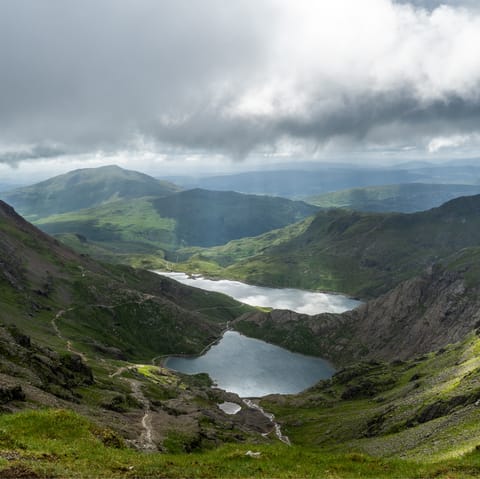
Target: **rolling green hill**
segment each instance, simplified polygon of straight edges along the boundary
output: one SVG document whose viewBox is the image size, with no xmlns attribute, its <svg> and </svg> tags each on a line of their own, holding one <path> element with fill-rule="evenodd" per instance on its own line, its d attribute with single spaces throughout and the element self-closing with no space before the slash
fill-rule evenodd
<svg viewBox="0 0 480 479">
<path fill-rule="evenodd" d="M 447 201 L 462 196 L 480 194 L 480 186 L 476 185 L 410 183 L 349 189 L 308 197 L 305 201 L 323 208 L 345 208 L 359 211 L 380 212 L 400 212 L 409 213 L 426 210 L 439 206 Z"/>
<path fill-rule="evenodd" d="M 94 208 L 38 219 L 35 224 L 50 234 L 76 233 L 85 239 L 84 246 L 91 242 L 115 253 L 140 254 L 150 253 L 162 257 L 165 250 L 172 251 L 185 246 L 210 246 L 222 244 L 234 239 L 257 235 L 273 229 L 283 227 L 313 214 L 317 211 L 317 207 L 301 202 L 296 202 L 280 198 L 240 194 L 232 192 L 214 192 L 202 190 L 189 190 L 165 197 L 152 197 L 118 201 Z M 89 252 L 94 254 L 99 251 L 92 248 Z"/>
<path fill-rule="evenodd" d="M 179 190 L 177 186 L 165 181 L 161 181 L 147 175 L 134 171 L 123 169 L 114 165 L 101 167 L 76 170 L 33 185 L 2 193 L 1 198 L 13 206 L 23 215 L 30 219 L 91 207 L 121 199 L 128 199 L 151 195 L 160 196 L 171 194 Z"/>
</svg>

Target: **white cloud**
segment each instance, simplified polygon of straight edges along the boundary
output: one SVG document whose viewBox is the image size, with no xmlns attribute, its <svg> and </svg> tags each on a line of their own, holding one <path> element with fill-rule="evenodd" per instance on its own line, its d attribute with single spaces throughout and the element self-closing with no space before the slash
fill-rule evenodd
<svg viewBox="0 0 480 479">
<path fill-rule="evenodd" d="M 453 148 L 457 148 L 473 142 L 475 141 L 478 145 L 479 135 L 453 135 L 448 137 L 442 136 L 436 137 L 431 140 L 430 141 L 427 146 L 428 153 L 435 153 L 442 149 Z"/>
</svg>

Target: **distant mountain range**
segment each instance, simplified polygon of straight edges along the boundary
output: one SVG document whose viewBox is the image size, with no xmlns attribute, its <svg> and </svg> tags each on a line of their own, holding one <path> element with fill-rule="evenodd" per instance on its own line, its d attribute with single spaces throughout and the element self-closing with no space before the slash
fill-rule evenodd
<svg viewBox="0 0 480 479">
<path fill-rule="evenodd" d="M 408 213 L 427 210 L 439 206 L 449 200 L 462 196 L 480 194 L 480 185 L 408 183 L 408 184 L 401 184 L 349 189 L 306 198 L 306 201 L 322 208 L 342 208 L 360 211 L 381 212 L 401 212 Z"/>
<path fill-rule="evenodd" d="M 228 190 L 246 193 L 274 195 L 290 198 L 303 199 L 312 196 L 346 189 L 409 183 L 440 184 L 457 184 L 480 185 L 480 167 L 472 161 L 473 165 L 458 165 L 454 163 L 442 165 L 438 165 L 421 162 L 413 162 L 391 167 L 366 167 L 354 165 L 330 165 L 319 164 L 308 165 L 304 164 L 286 169 L 255 171 L 197 178 L 187 177 L 170 177 L 174 181 L 185 188 L 200 188 L 216 190 Z"/>
<path fill-rule="evenodd" d="M 298 199 L 325 192 L 329 192 L 347 188 L 396 183 L 405 183 L 421 180 L 421 175 L 403 170 L 335 167 L 329 167 L 312 170 L 292 170 L 256 171 L 220 176 L 216 176 L 201 178 L 173 177 L 183 188 L 200 188 L 212 190 L 235 191 L 243 193 L 272 195 Z"/>
<path fill-rule="evenodd" d="M 60 235 L 65 241 L 83 251 L 104 259 L 116 254 L 154 254 L 160 257 L 167 251 L 172 251 L 184 246 L 212 246 L 226 243 L 231 240 L 256 235 L 294 223 L 315 213 L 319 207 L 302 202 L 275 197 L 248 195 L 232 192 L 219 192 L 196 189 L 184 191 L 171 183 L 161 181 L 137 172 L 124 170 L 114 165 L 93 169 L 77 170 L 28 187 L 21 188 L 0 195 L 14 205 L 19 211 L 48 233 Z"/>
<path fill-rule="evenodd" d="M 113 165 L 96 168 L 80 169 L 58 176 L 49 179 L 33 185 L 1 193 L 0 197 L 13 206 L 25 216 L 31 219 L 95 206 L 122 199 L 129 199 L 144 196 L 163 196 L 179 191 L 179 187 L 169 182 L 158 180 L 142 173 L 123 169 Z"/>
<path fill-rule="evenodd" d="M 0 182 L 0 193 L 3 192 L 9 191 L 20 187 L 20 185 L 14 183 Z"/>
</svg>

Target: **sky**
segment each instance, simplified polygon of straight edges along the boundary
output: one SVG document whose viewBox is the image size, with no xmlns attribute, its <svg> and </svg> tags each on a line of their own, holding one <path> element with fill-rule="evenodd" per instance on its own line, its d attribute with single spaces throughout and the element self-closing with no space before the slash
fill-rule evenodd
<svg viewBox="0 0 480 479">
<path fill-rule="evenodd" d="M 480 1 L 299 0 L 83 0 L 0 0 L 0 179 L 11 181 L 34 177 L 42 178 L 71 169 L 113 164 L 161 175 L 224 172 L 301 161 L 354 162 L 364 164 L 394 163 L 408 159 L 435 161 L 480 157 Z"/>
</svg>

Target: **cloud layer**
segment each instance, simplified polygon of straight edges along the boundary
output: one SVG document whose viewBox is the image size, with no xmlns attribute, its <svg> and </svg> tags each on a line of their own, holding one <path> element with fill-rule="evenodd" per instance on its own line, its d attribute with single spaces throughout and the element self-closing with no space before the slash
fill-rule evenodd
<svg viewBox="0 0 480 479">
<path fill-rule="evenodd" d="M 429 153 L 458 146 L 478 146 L 480 111 L 480 57 L 475 51 L 480 42 L 480 12 L 473 2 L 393 2 L 389 0 L 340 0 L 322 2 L 278 0 L 246 0 L 241 2 L 172 0 L 85 0 L 81 2 L 69 0 L 0 2 L 0 162 L 17 162 L 25 158 L 144 148 L 161 151 L 221 153 L 240 159 L 253 151 L 279 152 L 300 146 L 310 152 L 320 149 L 399 149 L 412 146 Z"/>
</svg>

